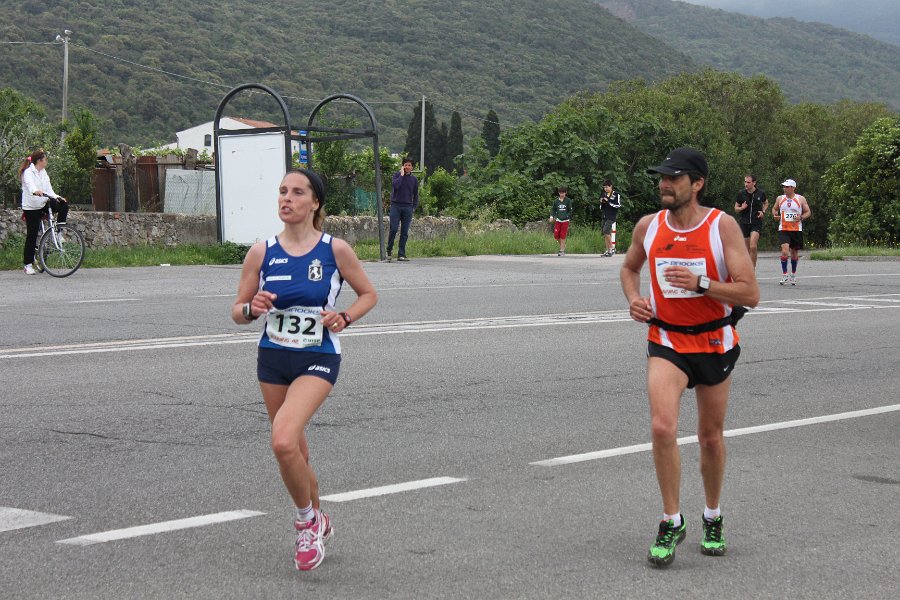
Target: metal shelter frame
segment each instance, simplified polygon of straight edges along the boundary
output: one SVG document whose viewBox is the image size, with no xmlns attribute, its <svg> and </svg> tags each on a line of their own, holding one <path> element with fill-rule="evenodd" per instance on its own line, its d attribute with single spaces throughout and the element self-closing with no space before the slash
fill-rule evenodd
<svg viewBox="0 0 900 600">
<path fill-rule="evenodd" d="M 217 109 L 214 122 L 215 149 L 219 147 L 218 139 L 222 136 L 280 132 L 285 136 L 285 173 L 293 167 L 291 148 L 291 141 L 298 141 L 306 144 L 308 167 L 313 170 L 313 143 L 320 142 L 372 138 L 375 176 L 377 221 L 379 237 L 380 259 L 386 260 L 383 219 L 382 176 L 377 122 L 371 108 L 359 98 L 350 94 L 340 93 L 329 96 L 319 102 L 310 114 L 306 128 L 293 127 L 298 131 L 303 131 L 302 135 L 292 133 L 291 121 L 288 108 L 282 97 L 276 91 L 262 84 L 243 84 L 229 91 L 220 103 Z M 262 90 L 275 99 L 280 107 L 284 121 L 284 126 L 250 129 L 232 130 L 220 129 L 220 122 L 227 104 L 234 96 L 244 90 Z M 369 127 L 351 129 L 326 127 L 315 125 L 315 120 L 321 109 L 331 102 L 344 99 L 354 102 L 364 110 L 369 118 Z M 216 176 L 217 225 L 219 243 L 224 240 L 224 228 L 222 216 L 222 202 L 221 177 Z M 310 132 L 324 135 L 311 137 Z"/>
<path fill-rule="evenodd" d="M 251 83 L 238 86 L 229 91 L 220 102 L 216 112 L 213 125 L 214 141 L 214 148 L 219 149 L 218 139 L 223 136 L 236 135 L 251 135 L 255 133 L 265 133 L 282 132 L 285 138 L 285 173 L 292 168 L 292 158 L 290 141 L 294 138 L 291 134 L 289 110 L 282 97 L 271 88 L 262 84 Z M 234 96 L 241 92 L 250 89 L 258 89 L 268 94 L 276 100 L 281 110 L 284 121 L 284 127 L 279 127 L 233 130 L 220 129 L 220 122 L 227 104 Z M 224 242 L 224 225 L 222 215 L 222 192 L 220 182 L 221 178 L 218 172 L 215 180 L 216 186 L 217 226 L 218 242 Z M 217 169 L 221 167 L 221 161 L 217 160 Z"/>
<path fill-rule="evenodd" d="M 380 260 L 386 260 L 383 220 L 382 179 L 377 123 L 374 114 L 369 106 L 359 98 L 350 94 L 340 93 L 325 97 L 311 112 L 305 129 L 306 135 L 290 135 L 291 139 L 306 142 L 309 169 L 313 169 L 313 143 L 318 142 L 346 140 L 366 138 L 372 138 L 376 194 L 376 209 L 379 238 Z M 353 129 L 325 127 L 315 125 L 315 120 L 320 110 L 333 101 L 342 99 L 352 101 L 364 109 L 369 118 L 370 127 Z M 326 135 L 319 137 L 310 137 L 310 131 Z"/>
</svg>

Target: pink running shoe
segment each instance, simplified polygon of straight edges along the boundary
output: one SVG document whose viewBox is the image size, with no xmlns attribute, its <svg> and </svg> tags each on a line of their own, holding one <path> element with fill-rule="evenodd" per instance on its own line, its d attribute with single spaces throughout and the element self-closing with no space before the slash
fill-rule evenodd
<svg viewBox="0 0 900 600">
<path fill-rule="evenodd" d="M 330 519 L 324 512 L 317 510 L 315 520 L 303 523 L 295 521 L 294 525 L 298 536 L 295 546 L 295 566 L 298 570 L 305 571 L 314 569 L 319 566 L 324 559 L 324 542 L 331 537 L 333 530 Z"/>
</svg>

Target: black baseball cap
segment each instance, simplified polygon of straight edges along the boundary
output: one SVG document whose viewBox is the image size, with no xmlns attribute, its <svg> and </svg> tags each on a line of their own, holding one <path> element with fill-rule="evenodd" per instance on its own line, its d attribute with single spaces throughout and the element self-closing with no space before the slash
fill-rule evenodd
<svg viewBox="0 0 900 600">
<path fill-rule="evenodd" d="M 673 150 L 668 154 L 662 164 L 648 168 L 646 172 L 649 174 L 657 173 L 667 175 L 679 175 L 691 172 L 701 174 L 704 178 L 708 177 L 708 166 L 707 161 L 703 153 L 692 148 L 681 147 Z"/>
</svg>

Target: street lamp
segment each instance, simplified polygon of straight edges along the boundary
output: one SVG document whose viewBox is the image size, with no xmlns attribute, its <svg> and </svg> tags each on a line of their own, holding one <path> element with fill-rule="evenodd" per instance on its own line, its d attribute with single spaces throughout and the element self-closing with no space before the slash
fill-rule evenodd
<svg viewBox="0 0 900 600">
<path fill-rule="evenodd" d="M 73 32 L 67 29 L 63 31 L 65 36 L 57 35 L 55 39 L 56 42 L 62 42 L 64 46 L 64 58 L 63 81 L 62 106 L 62 120 L 64 123 L 67 119 L 68 87 L 68 46 L 70 38 L 69 37 Z M 62 137 L 66 134 L 63 132 Z"/>
</svg>

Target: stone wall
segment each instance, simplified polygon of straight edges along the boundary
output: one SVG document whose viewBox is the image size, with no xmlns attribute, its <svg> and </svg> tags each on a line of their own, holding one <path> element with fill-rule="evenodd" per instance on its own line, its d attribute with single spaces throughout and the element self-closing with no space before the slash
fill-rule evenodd
<svg viewBox="0 0 900 600">
<path fill-rule="evenodd" d="M 175 246 L 182 244 L 210 245 L 217 241 L 217 225 L 215 216 L 159 213 L 134 213 L 79 211 L 72 210 L 69 214 L 68 223 L 76 228 L 84 235 L 87 245 L 92 248 L 136 246 L 140 245 Z M 379 237 L 375 217 L 338 217 L 330 216 L 326 218 L 325 231 L 352 244 L 359 240 Z M 445 217 L 423 217 L 414 219 L 410 229 L 410 239 L 432 239 L 444 237 L 450 233 L 462 231 L 461 223 L 456 219 Z M 21 210 L 0 209 L 0 243 L 4 243 L 10 234 L 25 235 L 25 223 L 21 219 Z M 386 237 L 389 221 L 385 217 L 384 224 Z"/>
<path fill-rule="evenodd" d="M 174 246 L 181 244 L 210 244 L 216 241 L 216 217 L 157 213 L 122 213 L 118 212 L 70 211 L 67 221 L 69 225 L 74 227 L 84 235 L 87 246 L 91 248 L 114 247 L 125 247 L 141 245 Z M 4 242 L 12 232 L 25 236 L 25 223 L 21 219 L 21 210 L 2 210 L 0 214 L 0 243 Z"/>
</svg>

